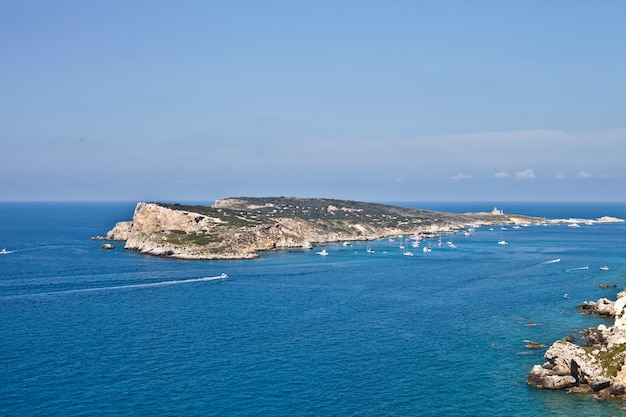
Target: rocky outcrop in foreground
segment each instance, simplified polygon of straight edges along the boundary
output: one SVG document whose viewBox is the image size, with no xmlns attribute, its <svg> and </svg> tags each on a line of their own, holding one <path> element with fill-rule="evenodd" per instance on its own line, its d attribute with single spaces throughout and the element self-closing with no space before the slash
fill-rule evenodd
<svg viewBox="0 0 626 417">
<path fill-rule="evenodd" d="M 542 365 L 535 365 L 528 374 L 527 383 L 536 387 L 546 389 L 567 389 L 571 392 L 583 393 L 588 392 L 594 393 L 594 397 L 602 400 L 614 397 L 626 398 L 626 292 L 619 292 L 617 301 L 613 302 L 605 298 L 601 299 L 596 302 L 586 302 L 579 306 L 583 313 L 615 318 L 613 326 L 609 327 L 602 325 L 582 331 L 583 335 L 587 340 L 585 346 L 580 346 L 565 340 L 556 341 L 546 352 L 544 356 L 547 361 Z"/>
<path fill-rule="evenodd" d="M 132 221 L 120 222 L 105 236 L 107 240 L 126 241 L 125 248 L 153 255 L 187 259 L 244 259 L 258 257 L 260 251 L 295 248 L 309 248 L 316 244 L 345 241 L 370 240 L 386 236 L 418 234 L 424 237 L 457 230 L 480 224 L 526 224 L 544 222 L 546 220 L 517 215 L 506 215 L 499 213 L 478 213 L 456 214 L 370 203 L 329 199 L 277 198 L 232 198 L 216 201 L 211 207 L 141 202 L 137 204 Z"/>
</svg>

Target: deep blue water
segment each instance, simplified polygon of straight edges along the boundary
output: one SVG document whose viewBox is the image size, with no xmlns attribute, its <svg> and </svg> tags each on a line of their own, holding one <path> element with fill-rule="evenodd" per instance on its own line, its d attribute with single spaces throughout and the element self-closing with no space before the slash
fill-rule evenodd
<svg viewBox="0 0 626 417">
<path fill-rule="evenodd" d="M 415 257 L 403 257 L 397 241 L 374 241 L 375 254 L 366 254 L 364 243 L 354 242 L 352 246 L 327 245 L 329 256 L 317 256 L 315 250 L 264 253 L 259 259 L 244 261 L 178 261 L 146 256 L 125 250 L 99 251 L 100 242 L 88 240 L 131 218 L 135 203 L 0 203 L 0 246 L 14 252 L 0 256 L 0 415 L 244 416 L 622 416 L 618 402 L 597 402 L 588 396 L 538 390 L 525 385 L 526 374 L 534 364 L 542 364 L 544 350 L 527 350 L 524 339 L 547 343 L 600 323 L 599 319 L 577 314 L 576 304 L 606 296 L 611 298 L 626 285 L 626 224 L 584 225 L 576 229 L 562 225 L 525 227 L 504 232 L 509 245 L 499 247 L 500 229 L 478 228 L 473 236 L 457 234 L 445 238 L 454 242 L 458 249 L 439 248 L 433 239 L 431 254 L 415 250 Z M 508 212 L 552 218 L 613 216 L 626 218 L 626 203 L 503 203 L 409 203 L 416 207 L 458 212 L 493 209 L 494 204 Z M 226 280 L 197 281 L 227 272 Z M 618 289 L 600 289 L 601 281 L 617 285 Z"/>
</svg>

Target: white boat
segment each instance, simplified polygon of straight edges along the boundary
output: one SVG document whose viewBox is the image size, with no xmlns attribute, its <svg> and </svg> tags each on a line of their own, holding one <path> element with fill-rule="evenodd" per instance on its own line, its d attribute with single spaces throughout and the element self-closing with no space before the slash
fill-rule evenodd
<svg viewBox="0 0 626 417">
<path fill-rule="evenodd" d="M 7 248 L 2 248 L 4 249 L 0 250 L 0 254 L 6 254 L 11 253 L 5 249 Z"/>
<path fill-rule="evenodd" d="M 456 248 L 456 246 L 452 241 L 448 241 L 447 244 L 449 248 L 454 249 Z"/>
<path fill-rule="evenodd" d="M 405 250 L 403 253 L 404 256 L 413 256 L 413 253 L 410 251 Z"/>
<path fill-rule="evenodd" d="M 609 267 L 607 266 L 602 266 L 601 265 L 600 270 L 604 271 L 608 271 L 609 269 Z"/>
<path fill-rule="evenodd" d="M 423 250 L 424 253 L 427 253 L 432 252 L 432 249 L 429 247 L 424 247 Z"/>
<path fill-rule="evenodd" d="M 225 273 L 222 273 L 220 276 L 221 279 L 225 279 L 229 276 Z"/>
<path fill-rule="evenodd" d="M 568 227 L 572 228 L 576 228 L 580 227 L 578 223 L 570 223 L 569 222 Z"/>
<path fill-rule="evenodd" d="M 507 245 L 508 243 L 507 241 L 503 239 L 502 232 L 502 230 L 506 230 L 506 228 L 501 228 L 501 235 L 500 239 L 497 243 L 499 244 L 497 245 Z"/>
<path fill-rule="evenodd" d="M 327 250 L 325 249 L 322 250 L 316 253 L 319 255 L 323 256 L 327 256 L 328 254 Z"/>
<path fill-rule="evenodd" d="M 558 258 L 544 262 L 544 264 L 548 264 L 557 263 L 561 261 L 561 258 Z"/>
<path fill-rule="evenodd" d="M 371 250 L 369 242 L 368 240 L 366 252 L 369 253 L 375 253 L 375 252 L 372 248 Z"/>
</svg>

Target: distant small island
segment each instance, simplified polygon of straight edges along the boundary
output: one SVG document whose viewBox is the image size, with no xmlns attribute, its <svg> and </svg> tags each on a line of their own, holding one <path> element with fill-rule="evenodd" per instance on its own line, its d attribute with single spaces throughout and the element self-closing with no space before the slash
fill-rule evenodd
<svg viewBox="0 0 626 417">
<path fill-rule="evenodd" d="M 449 233 L 480 225 L 503 224 L 529 224 L 546 223 L 545 219 L 513 214 L 505 214 L 500 210 L 485 212 L 458 214 L 364 202 L 319 198 L 269 197 L 240 197 L 217 200 L 212 206 L 189 205 L 141 202 L 137 204 L 132 221 L 119 222 L 103 239 L 114 241 L 125 241 L 125 248 L 146 254 L 183 259 L 248 259 L 258 257 L 262 251 L 296 248 L 310 248 L 315 245 L 335 242 L 372 240 L 384 237 L 410 234 L 425 237 L 431 237 L 444 233 Z"/>
</svg>

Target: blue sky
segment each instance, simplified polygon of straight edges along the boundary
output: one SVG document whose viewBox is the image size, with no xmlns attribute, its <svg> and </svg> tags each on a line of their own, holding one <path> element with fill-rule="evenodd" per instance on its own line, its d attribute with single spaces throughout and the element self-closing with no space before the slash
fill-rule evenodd
<svg viewBox="0 0 626 417">
<path fill-rule="evenodd" d="M 206 201 L 233 196 L 290 196 L 343 198 L 376 201 L 626 201 L 626 1 L 241 1 L 3 0 L 0 5 L 0 200 L 50 200 Z"/>
</svg>

